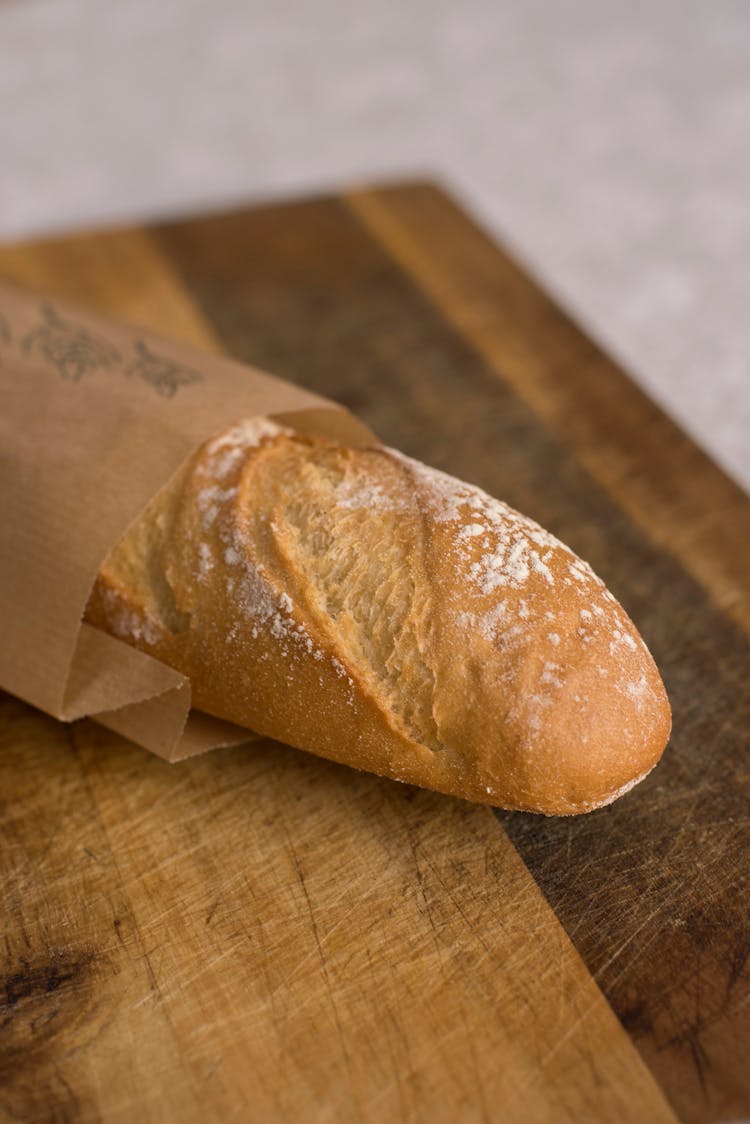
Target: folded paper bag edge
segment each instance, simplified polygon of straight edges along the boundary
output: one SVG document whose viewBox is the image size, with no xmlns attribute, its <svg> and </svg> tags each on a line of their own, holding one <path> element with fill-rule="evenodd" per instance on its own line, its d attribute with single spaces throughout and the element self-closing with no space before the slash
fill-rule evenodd
<svg viewBox="0 0 750 1124">
<path fill-rule="evenodd" d="M 159 695 L 111 711 L 88 715 L 83 721 L 90 720 L 134 742 L 170 763 L 175 763 L 214 749 L 231 747 L 263 740 L 263 736 L 245 728 L 188 707 L 189 698 L 180 686 Z"/>
<path fill-rule="evenodd" d="M 94 713 L 118 710 L 127 705 L 140 702 L 159 694 L 184 687 L 188 680 L 184 675 L 153 657 L 90 625 L 83 621 L 81 625 L 66 687 L 63 710 L 57 717 L 64 721 L 72 721 Z"/>
<path fill-rule="evenodd" d="M 84 720 L 91 719 L 169 762 L 183 735 L 190 711 L 190 684 L 186 681 L 152 697 L 128 704 L 114 710 L 88 715 Z"/>
</svg>

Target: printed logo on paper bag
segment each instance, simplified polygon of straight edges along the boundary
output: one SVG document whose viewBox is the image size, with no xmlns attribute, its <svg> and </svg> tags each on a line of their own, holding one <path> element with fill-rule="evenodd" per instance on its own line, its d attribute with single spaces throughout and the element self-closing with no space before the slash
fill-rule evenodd
<svg viewBox="0 0 750 1124">
<path fill-rule="evenodd" d="M 27 354 L 35 354 L 53 367 L 61 377 L 69 381 L 78 382 L 91 372 L 118 368 L 128 377 L 137 376 L 162 397 L 171 398 L 183 387 L 202 381 L 204 376 L 197 370 L 156 352 L 142 339 L 136 340 L 133 346 L 133 356 L 123 355 L 110 340 L 62 317 L 51 302 L 44 302 L 41 307 L 41 322 L 27 333 L 21 341 L 21 349 Z M 9 323 L 0 311 L 0 342 L 10 343 L 12 338 Z"/>
<path fill-rule="evenodd" d="M 76 382 L 89 371 L 113 366 L 121 359 L 118 350 L 107 340 L 62 319 L 50 303 L 46 303 L 42 305 L 43 322 L 26 335 L 22 342 L 22 349 L 27 353 L 35 352 L 52 364 L 63 378 Z"/>
<path fill-rule="evenodd" d="M 203 380 L 200 373 L 184 365 L 157 354 L 142 340 L 137 340 L 135 346 L 137 357 L 124 371 L 128 376 L 136 374 L 155 389 L 160 394 L 171 399 L 180 387 Z"/>
</svg>

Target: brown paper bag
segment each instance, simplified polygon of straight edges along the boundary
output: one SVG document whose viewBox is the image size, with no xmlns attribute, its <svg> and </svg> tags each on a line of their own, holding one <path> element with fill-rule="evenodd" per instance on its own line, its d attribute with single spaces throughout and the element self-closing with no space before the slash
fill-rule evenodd
<svg viewBox="0 0 750 1124">
<path fill-rule="evenodd" d="M 130 524 L 191 453 L 213 433 L 244 418 L 270 414 L 301 431 L 335 437 L 351 444 L 372 443 L 373 436 L 341 406 L 249 366 L 196 351 L 182 344 L 74 309 L 55 299 L 28 294 L 0 282 L 0 686 L 64 722 L 88 715 L 171 761 L 212 748 L 248 740 L 251 732 L 190 710 L 190 681 L 174 670 L 81 621 L 98 568 Z"/>
</svg>

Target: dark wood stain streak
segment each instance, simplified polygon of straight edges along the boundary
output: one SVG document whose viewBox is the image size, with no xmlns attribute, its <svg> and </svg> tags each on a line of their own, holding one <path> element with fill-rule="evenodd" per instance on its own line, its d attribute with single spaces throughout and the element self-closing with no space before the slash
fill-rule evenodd
<svg viewBox="0 0 750 1124">
<path fill-rule="evenodd" d="M 19 970 L 0 978 L 0 1012 L 10 1010 L 23 1000 L 43 997 L 50 994 L 80 978 L 91 960 L 91 956 L 72 957 L 65 952 L 41 964 L 30 964 L 23 961 Z"/>
<path fill-rule="evenodd" d="M 80 1119 L 82 1104 L 80 1096 L 52 1062 L 71 1025 L 84 1023 L 88 1016 L 91 969 L 95 958 L 91 951 L 50 950 L 45 959 L 31 960 L 23 959 L 0 978 L 0 1114 L 7 1114 L 8 1119 L 46 1119 L 64 1122 Z"/>
<path fill-rule="evenodd" d="M 684 1119 L 698 1122 L 750 1111 L 750 1074 L 743 1051 L 750 1038 L 749 969 L 750 771 L 748 764 L 750 653 L 746 636 L 721 613 L 673 556 L 658 549 L 580 465 L 571 449 L 494 375 L 339 203 L 326 200 L 163 226 L 154 234 L 229 352 L 348 404 L 389 443 L 486 488 L 544 523 L 591 562 L 636 620 L 663 672 L 675 713 L 674 737 L 663 763 L 645 783 L 610 809 L 570 821 L 501 813 L 501 821 L 663 1088 Z M 544 324 L 533 320 L 528 331 L 543 332 Z"/>
<path fill-rule="evenodd" d="M 103 1031 L 108 1013 L 101 997 L 112 972 L 111 958 L 94 919 L 103 910 L 105 877 L 89 843 L 100 843 L 90 825 L 95 818 L 71 744 L 70 729 L 0 691 L 0 790 L 11 795 L 5 815 L 0 814 L 0 853 L 3 859 L 0 886 L 0 908 L 7 931 L 0 963 L 0 1120 L 98 1121 L 99 1113 L 90 1087 L 70 1063 L 77 1053 L 90 1049 Z M 69 895 L 60 909 L 60 888 L 64 880 Z"/>
</svg>

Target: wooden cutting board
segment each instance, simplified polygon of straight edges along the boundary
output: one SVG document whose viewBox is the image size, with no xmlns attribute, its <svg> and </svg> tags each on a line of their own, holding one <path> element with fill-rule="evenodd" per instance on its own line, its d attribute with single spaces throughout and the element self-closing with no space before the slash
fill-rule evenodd
<svg viewBox="0 0 750 1124">
<path fill-rule="evenodd" d="M 259 365 L 346 403 L 392 445 L 486 488 L 539 520 L 589 560 L 636 619 L 663 672 L 676 717 L 672 742 L 657 772 L 613 807 L 574 820 L 501 813 L 349 771 L 268 741 L 170 766 L 89 722 L 61 725 L 7 695 L 0 699 L 0 874 L 3 907 L 0 952 L 0 1111 L 7 1120 L 105 1121 L 724 1121 L 750 1114 L 750 688 L 750 507 L 746 498 L 444 193 L 429 185 L 408 185 L 161 225 L 0 249 L 0 274 Z"/>
</svg>

